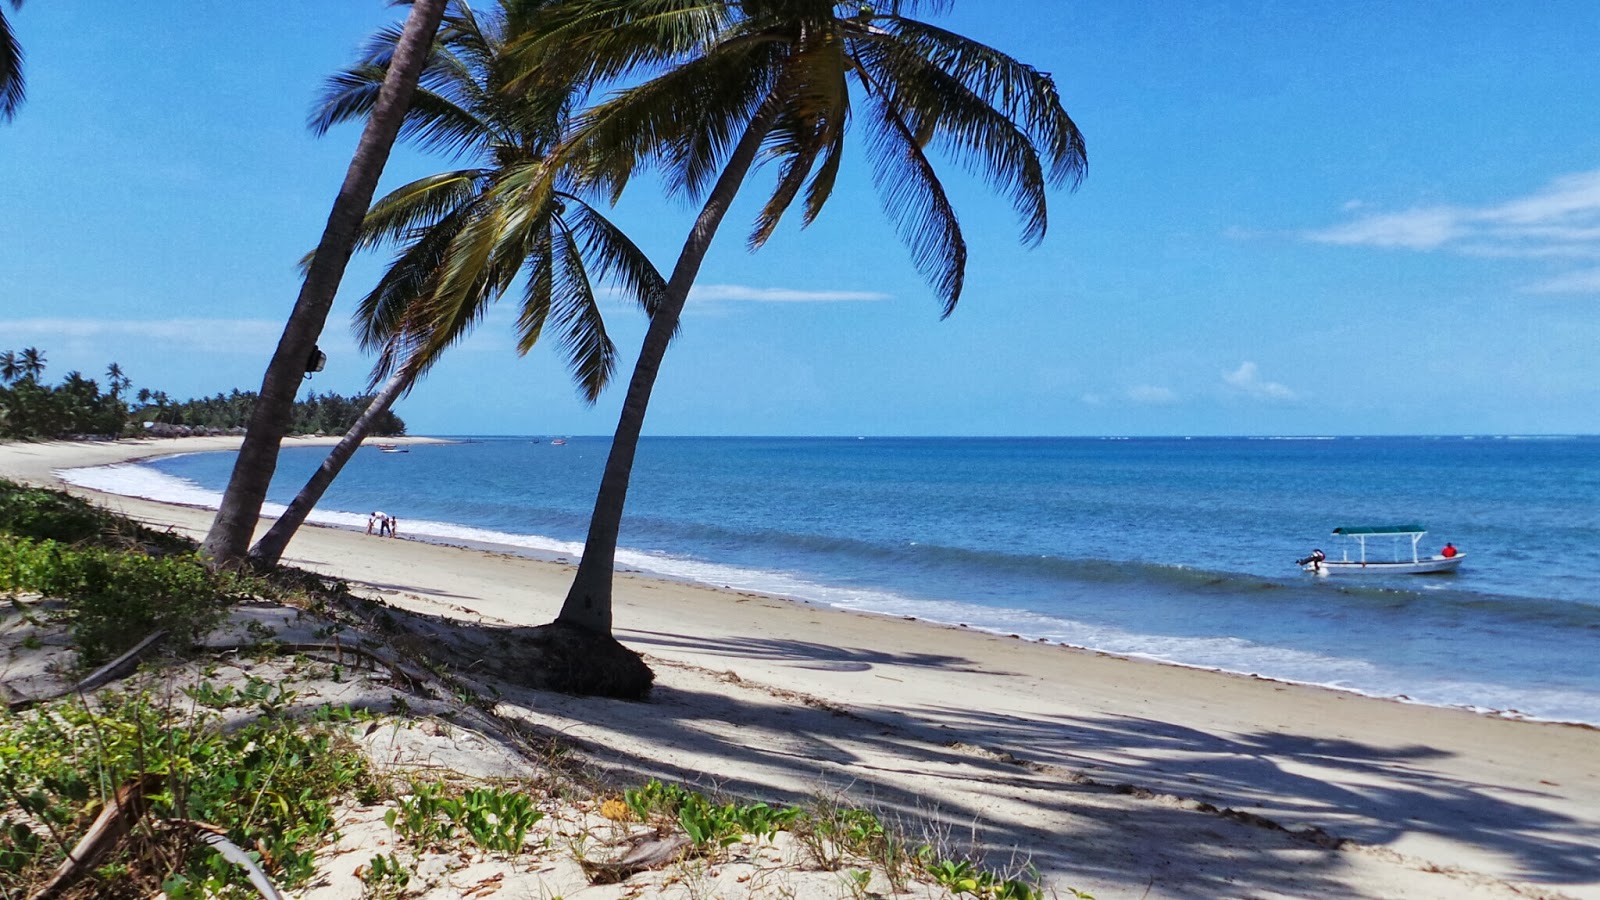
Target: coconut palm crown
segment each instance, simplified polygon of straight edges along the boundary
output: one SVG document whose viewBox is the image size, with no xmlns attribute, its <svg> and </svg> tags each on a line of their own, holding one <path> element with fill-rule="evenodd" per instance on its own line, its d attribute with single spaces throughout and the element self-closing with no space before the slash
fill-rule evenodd
<svg viewBox="0 0 1600 900">
<path fill-rule="evenodd" d="M 967 248 L 953 205 L 938 175 L 935 160 L 952 159 L 1009 199 L 1019 216 L 1023 243 L 1036 245 L 1046 233 L 1048 189 L 1079 184 L 1087 166 L 1083 136 L 1063 108 L 1052 77 L 993 48 L 906 15 L 942 3 L 890 2 L 885 8 L 823 0 L 564 0 L 539 11 L 528 38 L 515 51 L 529 68 L 518 84 L 532 91 L 553 73 L 596 90 L 622 86 L 580 115 L 559 153 L 581 168 L 586 185 L 618 197 L 639 167 L 659 168 L 672 190 L 704 203 L 680 255 L 637 362 L 596 504 L 583 559 L 558 621 L 608 633 L 611 625 L 611 570 L 632 461 L 658 367 L 706 251 L 743 180 L 757 162 L 776 164 L 776 179 L 747 239 L 752 250 L 767 242 L 785 212 L 799 199 L 805 225 L 817 218 L 835 188 L 852 119 L 863 133 L 878 195 L 917 267 L 934 289 L 946 317 L 955 309 L 964 288 Z"/>
<path fill-rule="evenodd" d="M 514 2 L 505 2 L 483 15 L 461 0 L 450 3 L 399 138 L 478 165 L 434 174 L 399 187 L 373 204 L 363 223 L 358 249 L 393 243 L 401 246 L 392 264 L 358 306 L 355 331 L 364 348 L 379 352 L 374 384 L 403 364 L 419 376 L 435 363 L 442 351 L 468 333 L 520 274 L 526 274 L 516 327 L 519 353 L 529 352 L 552 317 L 582 397 L 593 403 L 615 368 L 615 351 L 601 316 L 592 276 L 613 281 L 649 311 L 664 287 L 664 280 L 631 240 L 582 198 L 564 188 L 565 178 L 549 169 L 549 156 L 567 118 L 570 87 L 518 94 L 507 91 L 505 45 L 522 23 Z M 370 112 L 399 34 L 388 28 L 373 38 L 358 65 L 332 77 L 310 123 L 315 133 Z"/>
</svg>

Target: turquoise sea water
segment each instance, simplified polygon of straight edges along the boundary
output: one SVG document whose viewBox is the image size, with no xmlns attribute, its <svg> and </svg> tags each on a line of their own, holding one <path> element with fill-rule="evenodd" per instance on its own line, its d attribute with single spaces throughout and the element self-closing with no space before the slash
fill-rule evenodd
<svg viewBox="0 0 1600 900">
<path fill-rule="evenodd" d="M 1197 439 L 646 438 L 640 448 L 618 564 L 672 577 L 761 591 L 839 607 L 924 618 L 1126 654 L 1414 700 L 1600 724 L 1600 438 Z M 499 544 L 538 556 L 574 558 L 581 546 L 608 439 L 578 437 L 561 446 L 530 438 L 485 438 L 388 454 L 364 447 L 324 499 L 322 520 L 360 528 L 373 508 L 395 514 L 406 537 Z M 1456 575 L 1316 579 L 1292 565 L 1315 546 L 1337 555 L 1335 525 L 1426 523 L 1425 553 L 1451 540 L 1469 556 Z M 72 476 L 111 490 L 212 505 L 231 468 L 232 454 L 196 454 Z M 286 503 L 326 451 L 306 448 L 285 451 L 271 499 Z"/>
</svg>

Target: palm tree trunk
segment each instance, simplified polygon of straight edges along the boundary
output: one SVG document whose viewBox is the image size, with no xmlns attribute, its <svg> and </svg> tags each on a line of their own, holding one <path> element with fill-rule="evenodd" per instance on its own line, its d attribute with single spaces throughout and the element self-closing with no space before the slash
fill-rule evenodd
<svg viewBox="0 0 1600 900">
<path fill-rule="evenodd" d="M 275 468 L 281 441 L 289 427 L 293 401 L 315 343 L 322 330 L 380 176 L 410 102 L 443 14 L 446 0 L 417 0 L 412 7 L 380 92 L 329 217 L 305 281 L 266 373 L 230 480 L 203 548 L 212 565 L 229 566 L 243 561 Z"/>
<path fill-rule="evenodd" d="M 681 251 L 662 300 L 652 316 L 628 388 L 595 503 L 581 561 L 556 622 L 610 636 L 612 628 L 613 571 L 620 526 L 636 450 L 650 398 L 664 355 L 676 329 L 688 294 L 721 221 L 728 210 L 774 120 L 775 106 L 769 102 L 760 110 L 734 148 Z"/>
<path fill-rule="evenodd" d="M 402 368 L 389 379 L 342 439 L 338 442 L 284 512 L 250 551 L 249 558 L 253 566 L 270 567 L 278 564 L 289 542 L 330 485 L 361 444 L 375 420 L 390 408 L 395 400 L 405 392 L 415 380 L 414 369 Z"/>
</svg>

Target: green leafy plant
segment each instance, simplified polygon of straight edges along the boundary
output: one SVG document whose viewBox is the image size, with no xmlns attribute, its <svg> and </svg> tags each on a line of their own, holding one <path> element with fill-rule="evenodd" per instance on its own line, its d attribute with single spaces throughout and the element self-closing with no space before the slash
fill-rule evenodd
<svg viewBox="0 0 1600 900">
<path fill-rule="evenodd" d="M 303 884 L 313 872 L 315 849 L 334 828 L 332 801 L 368 781 L 365 758 L 339 733 L 325 727 L 268 719 L 227 726 L 216 712 L 203 709 L 192 715 L 147 693 L 110 693 L 98 697 L 93 707 L 75 699 L 45 705 L 0 722 L 0 824 L 8 838 L 0 855 L 0 896 L 23 896 L 57 865 L 97 811 L 122 786 L 160 775 L 160 788 L 146 794 L 150 818 L 206 821 L 220 828 L 238 846 L 255 848 L 261 865 L 285 888 Z M 105 895 L 113 884 L 144 897 L 162 888 L 173 898 L 212 896 L 246 882 L 242 872 L 199 843 L 186 838 L 184 829 L 149 829 L 141 847 L 119 845 L 86 888 Z M 190 694 L 217 697 L 225 690 L 197 687 Z"/>
<path fill-rule="evenodd" d="M 480 848 L 493 852 L 511 853 L 520 852 L 529 830 L 544 817 L 525 794 L 491 788 L 476 788 L 458 796 L 449 796 L 443 783 L 413 783 L 411 795 L 403 799 L 398 808 L 389 810 L 384 817 L 390 828 L 409 841 L 422 848 L 444 846 L 462 832 Z"/>
<path fill-rule="evenodd" d="M 360 876 L 363 887 L 363 896 L 372 900 L 385 900 L 401 896 L 410 882 L 410 871 L 390 852 L 384 855 L 376 855 L 361 869 Z"/>
</svg>

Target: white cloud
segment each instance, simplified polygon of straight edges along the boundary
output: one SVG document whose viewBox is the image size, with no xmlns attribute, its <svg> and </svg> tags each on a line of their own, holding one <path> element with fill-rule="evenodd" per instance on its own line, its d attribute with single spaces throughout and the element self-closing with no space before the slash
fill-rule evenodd
<svg viewBox="0 0 1600 900">
<path fill-rule="evenodd" d="M 1559 177 L 1534 193 L 1496 205 L 1470 207 L 1446 204 L 1365 215 L 1342 224 L 1304 233 L 1304 237 L 1313 242 L 1351 246 L 1367 246 L 1427 251 L 1440 250 L 1478 257 L 1568 259 L 1600 258 L 1600 169 Z M 1556 276 L 1530 289 L 1545 292 L 1597 292 L 1596 282 L 1580 273 Z M 1346 204 L 1346 211 L 1357 212 L 1365 206 Z"/>
<path fill-rule="evenodd" d="M 805 290 L 781 288 L 760 288 L 731 284 L 698 285 L 692 289 L 690 299 L 698 301 L 793 302 L 841 302 L 876 301 L 889 299 L 890 295 L 878 292 Z"/>
<path fill-rule="evenodd" d="M 127 320 L 80 318 L 37 318 L 14 320 L 0 320 L 0 332 L 8 335 L 11 341 L 25 343 L 36 340 L 94 341 L 99 339 L 140 340 L 164 344 L 174 344 L 205 352 L 248 350 L 255 353 L 264 344 L 272 347 L 283 331 L 283 322 L 251 319 L 198 319 Z"/>
<path fill-rule="evenodd" d="M 1262 379 L 1257 366 L 1254 362 L 1244 361 L 1235 371 L 1222 373 L 1222 381 L 1236 391 L 1257 399 L 1275 401 L 1292 401 L 1298 398 L 1295 392 L 1283 384 Z"/>
<path fill-rule="evenodd" d="M 1127 389 L 1125 395 L 1129 400 L 1137 404 L 1154 406 L 1171 405 L 1178 402 L 1179 396 L 1169 388 L 1149 385 L 1137 385 Z"/>
<path fill-rule="evenodd" d="M 1416 209 L 1399 213 L 1373 215 L 1342 225 L 1310 233 L 1307 237 L 1316 242 L 1343 245 L 1359 245 L 1385 247 L 1398 247 L 1417 250 L 1431 250 L 1467 234 L 1462 224 L 1462 212 L 1448 207 L 1439 207 L 1430 209 Z"/>
<path fill-rule="evenodd" d="M 1526 291 L 1533 293 L 1600 293 L 1600 268 L 1570 272 L 1527 286 Z"/>
</svg>

